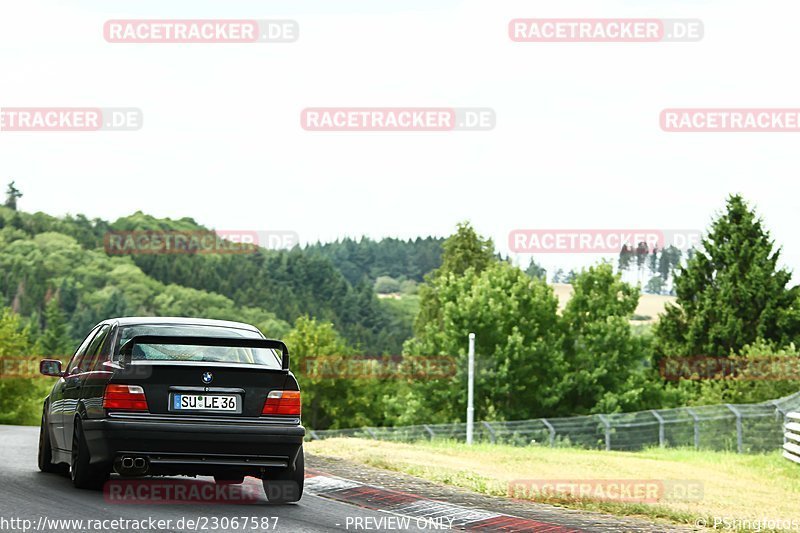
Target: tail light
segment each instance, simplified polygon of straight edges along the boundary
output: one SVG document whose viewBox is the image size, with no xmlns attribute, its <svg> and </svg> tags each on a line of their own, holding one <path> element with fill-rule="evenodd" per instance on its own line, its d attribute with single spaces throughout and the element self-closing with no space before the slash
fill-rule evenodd
<svg viewBox="0 0 800 533">
<path fill-rule="evenodd" d="M 274 390 L 268 393 L 262 412 L 263 415 L 291 415 L 300 416 L 301 412 L 301 401 L 300 392 L 287 390 L 282 391 L 278 390 Z"/>
<path fill-rule="evenodd" d="M 142 386 L 128 385 L 108 384 L 105 389 L 103 400 L 103 407 L 107 409 L 137 411 L 148 411 L 148 406 Z"/>
</svg>

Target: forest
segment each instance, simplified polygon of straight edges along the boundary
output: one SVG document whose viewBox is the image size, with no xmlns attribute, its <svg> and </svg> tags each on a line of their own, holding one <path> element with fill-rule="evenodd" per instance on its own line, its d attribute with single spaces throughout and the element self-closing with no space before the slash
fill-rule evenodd
<svg viewBox="0 0 800 533">
<path fill-rule="evenodd" d="M 109 231 L 208 231 L 192 218 L 158 219 L 140 211 L 112 222 L 77 215 L 62 217 L 22 212 L 13 201 L 0 208 L 0 309 L 0 423 L 38 424 L 41 400 L 51 382 L 39 377 L 18 375 L 19 361 L 51 356 L 66 360 L 89 329 L 100 320 L 117 316 L 194 316 L 247 322 L 288 343 L 303 392 L 304 423 L 314 429 L 463 421 L 465 406 L 467 333 L 477 333 L 476 420 L 506 420 L 625 411 L 711 403 L 761 401 L 797 391 L 797 382 L 788 379 L 753 380 L 727 379 L 669 381 L 658 374 L 665 358 L 693 356 L 738 357 L 798 357 L 796 346 L 800 332 L 798 293 L 763 220 L 743 198 L 732 194 L 706 231 L 700 248 L 673 264 L 653 263 L 662 280 L 668 279 L 677 299 L 651 328 L 630 325 L 643 287 L 622 281 L 622 272 L 627 266 L 602 261 L 570 274 L 574 294 L 561 312 L 551 286 L 534 262 L 524 270 L 498 254 L 492 241 L 479 235 L 467 221 L 458 224 L 449 238 L 422 237 L 412 240 L 362 238 L 238 254 L 108 254 L 103 245 Z M 391 365 L 391 371 L 334 374 L 331 370 L 367 360 L 369 365 Z"/>
</svg>

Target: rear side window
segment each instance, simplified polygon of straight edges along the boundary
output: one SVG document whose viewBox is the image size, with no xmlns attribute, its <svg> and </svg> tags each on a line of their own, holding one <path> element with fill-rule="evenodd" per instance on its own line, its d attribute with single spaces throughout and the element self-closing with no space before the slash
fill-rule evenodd
<svg viewBox="0 0 800 533">
<path fill-rule="evenodd" d="M 111 329 L 111 325 L 104 325 L 92 341 L 87 350 L 85 357 L 84 370 L 89 371 L 93 371 L 98 370 L 102 362 L 106 360 L 104 356 L 103 349 L 106 340 Z"/>
<path fill-rule="evenodd" d="M 68 374 L 77 373 L 76 369 L 85 370 L 81 367 L 84 361 L 90 344 L 94 338 L 99 328 L 96 327 L 89 333 L 73 356 L 68 366 L 67 372 Z"/>
</svg>

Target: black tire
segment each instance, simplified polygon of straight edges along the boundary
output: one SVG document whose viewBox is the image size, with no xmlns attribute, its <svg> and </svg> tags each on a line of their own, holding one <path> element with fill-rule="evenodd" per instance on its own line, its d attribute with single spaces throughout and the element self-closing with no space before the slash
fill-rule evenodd
<svg viewBox="0 0 800 533">
<path fill-rule="evenodd" d="M 100 489 L 108 478 L 110 473 L 109 471 L 90 465 L 90 454 L 82 430 L 82 425 L 80 419 L 76 419 L 73 434 L 71 456 L 72 459 L 70 471 L 73 484 L 76 488 L 85 489 L 96 490 Z"/>
<path fill-rule="evenodd" d="M 68 469 L 67 465 L 52 462 L 52 449 L 48 425 L 46 421 L 45 414 L 43 413 L 41 422 L 39 439 L 38 456 L 38 466 L 41 471 L 47 473 L 54 473 L 65 474 Z"/>
<path fill-rule="evenodd" d="M 304 484 L 304 455 L 302 446 L 301 446 L 293 469 L 289 468 L 283 469 L 268 477 L 261 478 L 265 493 L 270 504 L 279 504 L 296 502 L 300 500 L 302 496 Z"/>
</svg>

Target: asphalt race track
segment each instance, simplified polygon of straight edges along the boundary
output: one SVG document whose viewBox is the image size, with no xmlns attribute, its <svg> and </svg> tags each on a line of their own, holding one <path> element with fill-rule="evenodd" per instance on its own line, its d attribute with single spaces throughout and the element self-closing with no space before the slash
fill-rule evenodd
<svg viewBox="0 0 800 533">
<path fill-rule="evenodd" d="M 71 519 L 81 520 L 126 519 L 147 521 L 151 517 L 157 520 L 172 520 L 172 527 L 155 531 L 270 531 L 260 528 L 241 527 L 245 517 L 255 517 L 258 524 L 265 519 L 270 525 L 277 524 L 276 531 L 291 532 L 355 531 L 354 522 L 359 518 L 365 519 L 361 531 L 380 531 L 378 524 L 387 524 L 386 519 L 397 520 L 397 516 L 365 509 L 306 493 L 298 504 L 281 505 L 257 504 L 160 504 L 156 505 L 118 504 L 106 502 L 102 492 L 75 489 L 67 476 L 39 473 L 36 462 L 39 427 L 0 426 L 0 455 L 2 462 L 0 469 L 0 517 L 6 520 L 20 519 L 16 522 L 0 522 L 0 531 L 23 531 L 23 520 L 30 520 L 29 531 L 36 531 L 41 517 L 45 517 L 41 525 L 50 520 L 50 527 L 42 527 L 43 531 L 102 531 L 97 529 L 58 527 L 51 521 Z M 221 527 L 222 519 L 238 517 L 241 523 L 235 530 L 230 521 L 225 528 Z M 196 520 L 195 528 L 186 527 L 186 520 Z M 413 521 L 408 531 L 431 531 L 416 528 Z M 104 531 L 134 531 L 108 527 Z M 145 524 L 139 531 L 154 531 Z M 183 518 L 183 528 L 175 526 Z M 216 529 L 212 521 L 218 521 Z M 351 522 L 348 529 L 348 516 Z"/>
<path fill-rule="evenodd" d="M 473 495 L 465 502 L 461 496 L 442 493 L 432 499 L 416 494 L 414 485 L 408 482 L 399 490 L 386 488 L 386 484 L 404 484 L 402 475 L 388 479 L 364 469 L 339 476 L 328 474 L 327 470 L 343 470 L 336 462 L 320 470 L 307 468 L 304 495 L 298 504 L 269 505 L 259 480 L 248 477 L 243 485 L 227 486 L 241 492 L 239 497 L 221 501 L 213 496 L 214 490 L 226 488 L 215 484 L 213 478 L 112 478 L 103 491 L 76 490 L 67 475 L 40 473 L 36 464 L 39 427 L 0 426 L 0 531 L 77 531 L 90 533 L 183 531 L 202 532 L 233 531 L 246 532 L 405 531 L 426 531 L 459 530 L 550 533 L 597 532 L 683 532 L 690 528 L 650 524 L 646 521 L 579 512 L 550 506 L 502 511 L 492 504 L 492 498 Z M 171 502 L 156 492 L 147 492 L 144 497 L 134 494 L 134 502 L 113 498 L 127 487 L 133 493 L 140 488 L 156 491 L 177 486 L 199 488 L 212 492 L 212 496 Z"/>
</svg>

